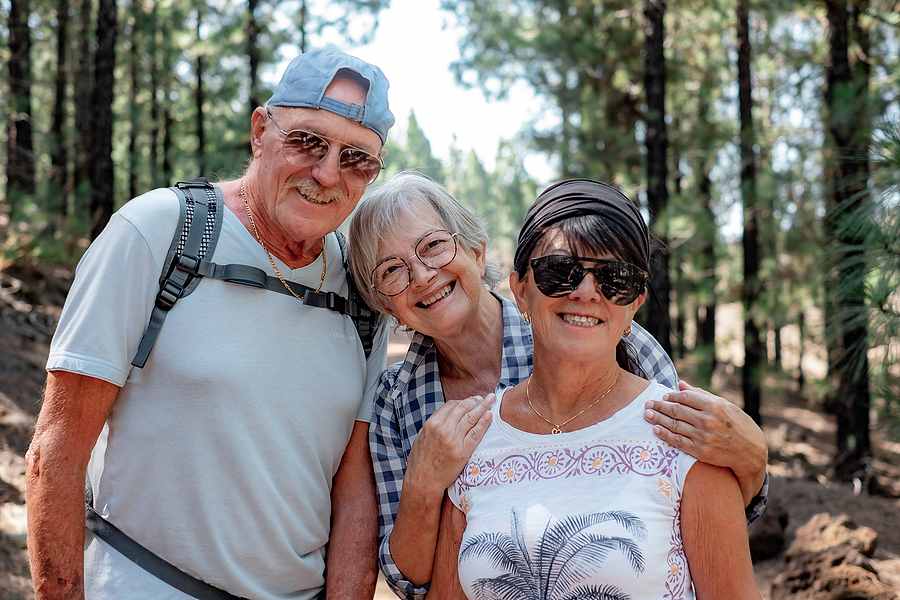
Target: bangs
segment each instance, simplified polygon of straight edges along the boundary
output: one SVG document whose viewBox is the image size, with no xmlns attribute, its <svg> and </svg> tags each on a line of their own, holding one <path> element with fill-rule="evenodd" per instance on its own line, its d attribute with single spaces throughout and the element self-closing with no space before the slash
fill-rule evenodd
<svg viewBox="0 0 900 600">
<path fill-rule="evenodd" d="M 538 246 L 542 246 L 555 235 L 561 235 L 572 256 L 607 256 L 615 260 L 635 265 L 647 271 L 647 265 L 637 247 L 627 234 L 627 232 L 615 222 L 595 214 L 587 214 L 569 218 L 551 225 L 544 234 Z"/>
</svg>

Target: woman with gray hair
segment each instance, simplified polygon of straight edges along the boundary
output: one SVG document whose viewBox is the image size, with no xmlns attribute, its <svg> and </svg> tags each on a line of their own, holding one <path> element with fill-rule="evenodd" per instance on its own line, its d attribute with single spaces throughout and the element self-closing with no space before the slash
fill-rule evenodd
<svg viewBox="0 0 900 600">
<path fill-rule="evenodd" d="M 488 238 L 485 225 L 441 186 L 421 174 L 404 171 L 370 193 L 361 202 L 350 225 L 351 270 L 361 292 L 372 307 L 390 315 L 415 332 L 405 359 L 385 370 L 376 394 L 370 445 L 378 494 L 380 525 L 379 565 L 393 591 L 403 598 L 422 598 L 427 591 L 431 577 L 445 491 L 454 482 L 489 426 L 494 392 L 514 387 L 531 376 L 533 341 L 527 315 L 521 314 L 516 304 L 490 291 L 499 280 L 499 271 L 486 258 Z M 682 391 L 648 401 L 648 416 L 660 438 L 704 460 L 733 469 L 741 484 L 745 505 L 749 500 L 748 520 L 753 520 L 765 506 L 765 437 L 752 421 L 727 401 L 697 389 L 682 386 Z M 639 374 L 671 388 L 679 389 L 674 366 L 657 342 L 635 323 L 631 323 L 624 344 Z"/>
</svg>

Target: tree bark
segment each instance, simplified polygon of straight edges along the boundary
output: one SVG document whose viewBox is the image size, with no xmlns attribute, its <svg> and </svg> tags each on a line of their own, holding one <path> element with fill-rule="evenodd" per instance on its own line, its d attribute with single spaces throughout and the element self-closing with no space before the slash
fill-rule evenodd
<svg viewBox="0 0 900 600">
<path fill-rule="evenodd" d="M 759 267 L 760 263 L 758 208 L 756 185 L 755 133 L 752 116 L 751 45 L 749 35 L 749 11 L 746 0 L 737 0 L 738 81 L 739 93 L 741 172 L 741 191 L 744 213 L 742 302 L 744 310 L 744 337 L 745 355 L 742 373 L 742 387 L 745 412 L 761 425 L 761 383 L 764 366 L 764 345 L 755 315 L 760 289 Z"/>
<path fill-rule="evenodd" d="M 159 76 L 160 72 L 159 61 L 161 35 L 158 11 L 158 3 L 154 2 L 150 14 L 150 23 L 148 28 L 150 39 L 149 45 L 150 63 L 150 94 L 151 98 L 150 107 L 150 174 L 151 186 L 155 188 L 160 185 L 159 170 L 159 156 L 160 124 L 159 113 L 160 104 L 159 93 L 160 89 Z"/>
<path fill-rule="evenodd" d="M 97 45 L 95 65 L 95 83 L 92 97 L 93 115 L 92 123 L 91 166 L 91 239 L 95 239 L 107 224 L 113 212 L 114 202 L 114 178 L 112 156 L 113 115 L 112 111 L 117 19 L 115 0 L 100 0 L 98 8 L 97 25 Z"/>
<path fill-rule="evenodd" d="M 67 59 L 69 52 L 68 25 L 69 0 L 59 0 L 57 12 L 57 70 L 55 80 L 55 97 L 52 123 L 51 128 L 51 166 L 49 174 L 49 179 L 52 187 L 49 201 L 54 212 L 64 218 L 68 212 L 68 146 L 65 135 L 66 127 L 66 117 Z"/>
<path fill-rule="evenodd" d="M 129 198 L 135 198 L 138 194 L 138 168 L 139 164 L 138 146 L 139 116 L 138 111 L 137 94 L 141 84 L 141 73 L 138 43 L 142 29 L 142 8 L 135 3 L 135 24 L 130 37 L 130 54 L 129 58 L 130 64 L 129 106 L 130 118 L 129 143 L 129 172 L 128 176 L 129 188 Z"/>
<path fill-rule="evenodd" d="M 31 90 L 31 65 L 30 54 L 31 42 L 28 18 L 30 11 L 30 3 L 26 0 L 11 0 L 8 23 L 10 56 L 9 61 L 9 119 L 7 123 L 7 173 L 6 200 L 13 208 L 22 194 L 33 194 L 35 187 L 35 161 L 33 149 L 33 136 Z"/>
<path fill-rule="evenodd" d="M 255 12 L 260 0 L 248 0 L 247 50 L 249 69 L 250 86 L 248 115 L 251 116 L 255 109 L 262 104 L 258 90 L 258 76 L 259 66 L 261 59 L 258 43 L 259 29 L 256 19 Z"/>
<path fill-rule="evenodd" d="M 197 151 L 198 169 L 198 174 L 202 175 L 206 173 L 205 140 L 205 131 L 204 112 L 205 94 L 203 85 L 204 67 L 204 57 L 201 51 L 199 52 L 196 59 L 196 81 L 195 100 L 197 116 L 197 137 L 198 147 Z M 201 32 L 203 20 L 203 11 L 198 4 L 197 17 L 197 33 L 198 45 L 202 43 L 202 36 Z"/>
<path fill-rule="evenodd" d="M 671 284 L 669 276 L 669 252 L 667 241 L 665 212 L 668 199 L 666 158 L 668 146 L 665 105 L 666 71 L 664 52 L 664 19 L 666 4 L 664 0 L 646 0 L 644 6 L 646 45 L 645 84 L 648 108 L 646 118 L 647 132 L 646 136 L 647 158 L 647 197 L 650 216 L 650 227 L 661 243 L 651 248 L 650 277 L 651 297 L 656 300 L 650 303 L 647 318 L 647 329 L 659 342 L 667 353 L 672 353 L 670 310 L 670 300 Z"/>
<path fill-rule="evenodd" d="M 91 65 L 93 56 L 91 46 L 93 37 L 92 30 L 92 0 L 81 0 L 79 12 L 80 16 L 80 48 L 79 61 L 75 78 L 75 124 L 78 134 L 75 144 L 76 152 L 73 182 L 75 189 L 79 190 L 83 183 L 91 179 L 91 136 L 93 73 Z"/>
<path fill-rule="evenodd" d="M 858 18 L 864 5 L 844 0 L 827 0 L 830 52 L 826 75 L 826 99 L 829 120 L 828 127 L 835 144 L 834 180 L 826 218 L 826 232 L 830 244 L 838 249 L 836 263 L 831 270 L 827 289 L 832 320 L 829 327 L 836 342 L 832 349 L 831 366 L 833 374 L 838 380 L 837 413 L 837 451 L 834 462 L 837 475 L 845 481 L 861 475 L 871 454 L 869 431 L 869 403 L 868 333 L 865 319 L 851 319 L 865 310 L 865 258 L 858 249 L 862 240 L 858 236 L 840 228 L 841 221 L 854 217 L 865 198 L 864 192 L 869 169 L 867 158 L 869 127 L 867 100 L 869 73 L 868 55 L 869 45 L 866 33 L 859 25 Z M 851 65 L 850 41 L 854 36 L 859 47 L 856 65 Z"/>
<path fill-rule="evenodd" d="M 717 306 L 716 293 L 716 257 L 715 253 L 716 225 L 712 204 L 711 181 L 708 167 L 704 166 L 698 188 L 701 204 L 701 214 L 697 224 L 697 235 L 701 237 L 697 256 L 700 279 L 698 290 L 698 305 L 702 306 L 702 317 L 698 318 L 697 328 L 698 341 L 694 351 L 698 361 L 699 382 L 701 386 L 710 384 L 717 364 L 715 343 L 716 329 L 715 319 Z"/>
</svg>

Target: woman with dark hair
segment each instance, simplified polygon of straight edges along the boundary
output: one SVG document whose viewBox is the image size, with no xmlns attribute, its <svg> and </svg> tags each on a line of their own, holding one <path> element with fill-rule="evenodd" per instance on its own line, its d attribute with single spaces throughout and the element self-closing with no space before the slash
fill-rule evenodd
<svg viewBox="0 0 900 600">
<path fill-rule="evenodd" d="M 455 508 L 446 510 L 433 589 L 434 597 L 503 598 L 693 598 L 760 598 L 753 574 L 739 485 L 730 470 L 705 464 L 659 440 L 643 417 L 645 401 L 669 392 L 662 384 L 646 381 L 622 340 L 631 332 L 633 316 L 644 302 L 649 260 L 649 240 L 646 225 L 634 205 L 615 188 L 589 180 L 567 180 L 547 189 L 530 209 L 520 235 L 510 284 L 520 310 L 529 315 L 534 339 L 534 373 L 523 383 L 498 393 L 492 423 L 448 494 Z"/>
<path fill-rule="evenodd" d="M 351 268 L 360 289 L 369 303 L 415 332 L 405 360 L 385 370 L 375 400 L 375 414 L 370 433 L 370 446 L 375 470 L 380 516 L 379 565 L 392 589 L 403 598 L 421 598 L 428 592 L 444 493 L 458 475 L 491 422 L 493 392 L 514 387 L 532 375 L 533 330 L 514 303 L 492 292 L 500 274 L 486 257 L 488 238 L 484 225 L 441 186 L 421 175 L 403 172 L 367 195 L 358 207 L 350 226 Z M 682 391 L 649 397 L 647 418 L 657 425 L 661 439 L 687 448 L 701 460 L 732 468 L 741 482 L 749 521 L 759 515 L 765 502 L 765 438 L 756 425 L 733 404 L 682 383 Z M 620 344 L 636 373 L 674 389 L 679 386 L 674 367 L 657 342 L 634 322 Z"/>
</svg>

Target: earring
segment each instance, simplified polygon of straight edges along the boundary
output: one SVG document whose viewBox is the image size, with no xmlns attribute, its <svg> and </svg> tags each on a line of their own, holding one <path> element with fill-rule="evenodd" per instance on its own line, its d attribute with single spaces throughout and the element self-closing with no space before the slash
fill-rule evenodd
<svg viewBox="0 0 900 600">
<path fill-rule="evenodd" d="M 521 312 L 523 319 L 526 323 L 530 325 L 531 323 L 530 317 L 528 316 L 527 312 Z"/>
<path fill-rule="evenodd" d="M 625 331 L 623 332 L 622 336 L 626 338 L 630 336 L 632 332 L 632 329 L 630 325 L 629 325 Z"/>
</svg>

